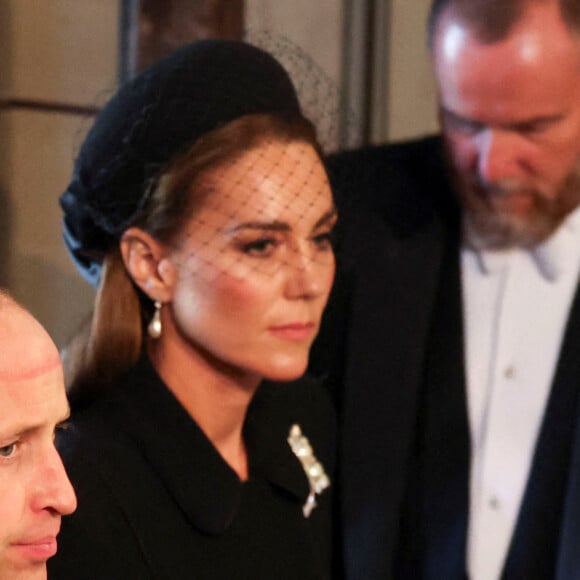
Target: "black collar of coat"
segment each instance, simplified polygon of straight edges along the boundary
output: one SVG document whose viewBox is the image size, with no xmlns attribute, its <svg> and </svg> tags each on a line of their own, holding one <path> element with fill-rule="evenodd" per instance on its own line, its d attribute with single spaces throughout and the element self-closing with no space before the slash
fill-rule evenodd
<svg viewBox="0 0 580 580">
<path fill-rule="evenodd" d="M 224 532 L 231 524 L 240 506 L 243 483 L 223 459 L 209 440 L 157 375 L 147 357 L 143 357 L 126 378 L 127 384 L 115 396 L 120 402 L 117 418 L 119 426 L 133 441 L 150 464 L 191 523 L 204 533 L 217 534 Z M 308 482 L 300 463 L 291 451 L 286 439 L 296 410 L 284 403 L 284 390 L 293 388 L 294 384 L 280 385 L 263 384 L 260 388 L 249 408 L 244 428 L 244 435 L 250 459 L 250 479 L 262 479 L 290 494 L 302 505 L 310 492 Z"/>
</svg>

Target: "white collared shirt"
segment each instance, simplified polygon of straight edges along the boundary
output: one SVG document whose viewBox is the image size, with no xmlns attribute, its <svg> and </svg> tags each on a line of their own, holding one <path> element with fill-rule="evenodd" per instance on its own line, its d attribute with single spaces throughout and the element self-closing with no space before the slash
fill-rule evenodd
<svg viewBox="0 0 580 580">
<path fill-rule="evenodd" d="M 556 366 L 568 316 L 576 288 L 580 269 L 580 207 L 566 219 L 552 237 L 530 251 L 518 249 L 498 252 L 474 251 L 464 244 L 461 254 L 461 263 L 465 328 L 465 355 L 468 405 L 472 452 L 470 484 L 470 506 L 467 555 L 470 580 L 496 580 L 500 577 L 521 504 Z"/>
</svg>

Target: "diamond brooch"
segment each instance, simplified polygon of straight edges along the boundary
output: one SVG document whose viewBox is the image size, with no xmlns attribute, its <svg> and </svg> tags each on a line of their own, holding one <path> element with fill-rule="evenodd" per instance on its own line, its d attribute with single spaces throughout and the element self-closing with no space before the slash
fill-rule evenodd
<svg viewBox="0 0 580 580">
<path fill-rule="evenodd" d="M 303 507 L 303 513 L 305 518 L 309 517 L 312 511 L 316 506 L 316 495 L 319 495 L 330 486 L 330 480 L 325 472 L 321 463 L 316 459 L 309 441 L 307 437 L 303 435 L 301 428 L 298 424 L 292 425 L 287 439 L 292 451 L 301 463 L 307 477 L 310 487 L 310 492 L 306 501 Z"/>
</svg>

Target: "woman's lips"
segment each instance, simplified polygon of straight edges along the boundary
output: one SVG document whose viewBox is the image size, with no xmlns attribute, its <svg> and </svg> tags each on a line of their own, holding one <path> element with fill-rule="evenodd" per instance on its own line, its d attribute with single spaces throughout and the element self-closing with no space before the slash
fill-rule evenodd
<svg viewBox="0 0 580 580">
<path fill-rule="evenodd" d="M 26 559 L 34 561 L 45 561 L 56 554 L 58 546 L 56 536 L 51 536 L 40 539 L 13 544 L 13 547 Z"/>
<path fill-rule="evenodd" d="M 281 339 L 293 341 L 302 341 L 310 339 L 314 333 L 315 327 L 314 323 L 309 322 L 307 323 L 293 323 L 282 325 L 273 326 L 269 328 L 270 333 Z"/>
</svg>

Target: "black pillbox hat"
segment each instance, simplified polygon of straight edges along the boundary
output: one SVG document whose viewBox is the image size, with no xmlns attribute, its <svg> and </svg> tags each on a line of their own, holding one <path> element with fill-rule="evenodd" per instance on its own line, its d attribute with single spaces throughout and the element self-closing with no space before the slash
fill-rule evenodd
<svg viewBox="0 0 580 580">
<path fill-rule="evenodd" d="M 249 114 L 273 114 L 289 118 L 301 116 L 300 105 L 293 85 L 286 71 L 270 54 L 242 41 L 218 40 L 205 40 L 183 47 L 150 67 L 120 88 L 99 114 L 81 148 L 75 163 L 72 181 L 59 199 L 64 215 L 64 241 L 80 273 L 92 284 L 98 284 L 102 259 L 130 225 L 146 201 L 149 186 L 172 158 L 184 151 L 203 135 L 236 119 Z"/>
</svg>

